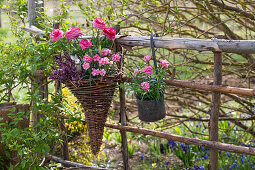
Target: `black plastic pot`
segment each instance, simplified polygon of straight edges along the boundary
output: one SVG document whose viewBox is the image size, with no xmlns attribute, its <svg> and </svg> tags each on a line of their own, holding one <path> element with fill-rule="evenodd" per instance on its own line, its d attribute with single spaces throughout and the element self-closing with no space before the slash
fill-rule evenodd
<svg viewBox="0 0 255 170">
<path fill-rule="evenodd" d="M 164 118 L 166 114 L 165 107 L 164 98 L 162 97 L 160 101 L 154 100 L 141 100 L 137 98 L 137 102 L 138 108 L 139 119 L 146 122 L 152 122 L 160 120 Z"/>
</svg>

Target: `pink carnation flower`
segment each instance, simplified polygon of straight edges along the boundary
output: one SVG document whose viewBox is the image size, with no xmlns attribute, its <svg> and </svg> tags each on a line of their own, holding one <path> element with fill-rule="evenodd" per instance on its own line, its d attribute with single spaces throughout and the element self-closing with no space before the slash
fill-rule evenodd
<svg viewBox="0 0 255 170">
<path fill-rule="evenodd" d="M 142 88 L 145 92 L 148 91 L 149 91 L 150 85 L 148 82 L 145 82 L 141 83 Z"/>
<path fill-rule="evenodd" d="M 117 54 L 113 54 L 112 56 L 112 60 L 115 61 L 119 61 L 121 57 L 118 53 Z"/>
<path fill-rule="evenodd" d="M 106 72 L 103 68 L 100 72 L 101 77 L 102 76 L 105 76 L 106 74 Z"/>
<path fill-rule="evenodd" d="M 93 58 L 94 61 L 98 61 L 99 62 L 101 58 L 97 53 Z"/>
<path fill-rule="evenodd" d="M 109 40 L 115 39 L 116 33 L 114 28 L 110 27 L 109 28 L 105 28 L 103 31 L 103 34 L 106 35 Z"/>
<path fill-rule="evenodd" d="M 83 59 L 84 62 L 87 62 L 92 63 L 93 59 L 88 55 L 85 55 Z"/>
<path fill-rule="evenodd" d="M 90 73 L 94 76 L 100 75 L 101 71 L 98 69 L 92 68 L 92 73 Z"/>
<path fill-rule="evenodd" d="M 103 30 L 106 26 L 106 24 L 104 20 L 100 18 L 96 18 L 95 20 L 94 18 L 92 25 L 93 23 L 93 27 L 97 28 L 95 29 Z"/>
<path fill-rule="evenodd" d="M 106 64 L 109 64 L 109 59 L 106 57 L 102 58 L 101 58 L 99 62 L 99 66 L 102 66 Z"/>
<path fill-rule="evenodd" d="M 143 70 L 147 75 L 151 75 L 153 72 L 153 70 L 152 66 L 147 66 L 147 68 L 146 66 L 144 70 Z"/>
<path fill-rule="evenodd" d="M 67 30 L 66 35 L 66 39 L 69 41 L 73 41 L 71 40 L 76 39 L 83 35 L 80 29 L 81 28 L 75 27 L 72 28 Z"/>
<path fill-rule="evenodd" d="M 63 31 L 62 31 L 59 29 L 54 29 L 50 35 L 51 40 L 54 41 L 59 41 L 62 37 L 63 39 Z"/>
<path fill-rule="evenodd" d="M 92 46 L 92 42 L 88 39 L 82 39 L 79 44 L 79 45 L 82 49 L 86 49 L 91 47 Z"/>
<path fill-rule="evenodd" d="M 88 70 L 90 68 L 90 64 L 86 62 L 83 64 L 83 66 L 84 70 Z"/>
<path fill-rule="evenodd" d="M 151 58 L 151 56 L 147 55 L 148 56 L 144 56 L 145 63 L 146 62 L 148 62 Z"/>
<path fill-rule="evenodd" d="M 138 69 L 135 69 L 134 74 L 134 76 L 138 75 L 136 74 L 142 71 Z"/>
<path fill-rule="evenodd" d="M 160 63 L 162 68 L 165 68 L 163 67 L 168 68 L 169 66 L 169 65 L 168 61 L 164 60 L 161 60 Z"/>
<path fill-rule="evenodd" d="M 109 49 L 102 49 L 100 52 L 100 53 L 103 57 L 108 55 L 112 54 L 111 50 Z"/>
</svg>

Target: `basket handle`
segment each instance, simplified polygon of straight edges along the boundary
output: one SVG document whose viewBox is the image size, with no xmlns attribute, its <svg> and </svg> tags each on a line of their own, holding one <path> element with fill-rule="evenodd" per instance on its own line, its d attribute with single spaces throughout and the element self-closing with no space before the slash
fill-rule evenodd
<svg viewBox="0 0 255 170">
<path fill-rule="evenodd" d="M 152 52 L 153 59 L 156 72 L 157 75 L 158 73 L 157 64 L 155 52 L 154 45 L 154 40 L 153 39 L 154 33 L 151 33 L 150 40 Z M 155 34 L 157 38 L 158 36 L 157 32 L 156 34 Z"/>
</svg>

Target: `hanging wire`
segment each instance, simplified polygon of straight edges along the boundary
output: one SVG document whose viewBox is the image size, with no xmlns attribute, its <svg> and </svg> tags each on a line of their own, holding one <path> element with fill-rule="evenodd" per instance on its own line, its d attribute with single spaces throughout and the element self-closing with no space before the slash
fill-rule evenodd
<svg viewBox="0 0 255 170">
<path fill-rule="evenodd" d="M 156 74 L 158 74 L 157 63 L 156 58 L 154 44 L 155 46 L 153 38 L 154 35 L 154 33 L 151 33 L 150 40 L 151 44 L 152 54 L 154 63 L 155 71 L 156 69 Z M 158 37 L 158 34 L 156 34 L 155 33 L 156 37 Z"/>
</svg>

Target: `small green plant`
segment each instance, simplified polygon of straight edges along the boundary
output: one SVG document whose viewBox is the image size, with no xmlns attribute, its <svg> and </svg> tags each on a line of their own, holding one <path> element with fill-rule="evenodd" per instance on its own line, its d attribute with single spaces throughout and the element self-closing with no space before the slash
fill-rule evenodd
<svg viewBox="0 0 255 170">
<path fill-rule="evenodd" d="M 128 148 L 128 152 L 130 157 L 133 157 L 135 152 L 137 148 L 135 144 L 132 143 L 132 139 L 129 140 Z"/>
</svg>

